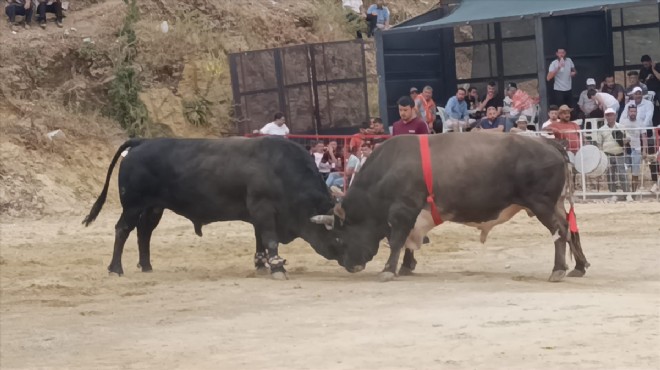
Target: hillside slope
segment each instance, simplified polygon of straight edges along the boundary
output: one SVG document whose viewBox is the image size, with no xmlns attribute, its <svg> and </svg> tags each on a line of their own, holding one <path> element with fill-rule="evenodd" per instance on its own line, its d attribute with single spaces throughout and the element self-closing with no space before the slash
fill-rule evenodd
<svg viewBox="0 0 660 370">
<path fill-rule="evenodd" d="M 45 31 L 36 27 L 13 34 L 5 28 L 0 33 L 0 174 L 0 214 L 4 217 L 48 215 L 85 212 L 100 190 L 111 156 L 127 135 L 118 122 L 103 115 L 109 105 L 108 91 L 123 57 L 121 50 L 123 39 L 117 37 L 127 14 L 127 5 L 121 0 L 84 0 L 74 2 L 60 30 L 51 23 Z M 137 2 L 140 16 L 134 27 L 137 39 L 132 67 L 138 72 L 139 97 L 148 111 L 150 123 L 146 132 L 152 136 L 218 137 L 231 132 L 231 90 L 226 55 L 231 52 L 296 44 L 350 39 L 355 31 L 346 22 L 338 0 L 249 0 L 238 2 L 231 0 L 152 0 Z M 403 0 L 389 5 L 395 22 L 426 11 L 434 5 L 433 1 Z M 190 119 L 202 100 L 207 114 L 201 122 Z M 376 83 L 373 51 L 371 47 L 368 70 L 373 87 Z M 112 186 L 109 202 L 117 204 L 116 191 Z M 159 26 L 165 20 L 169 25 L 169 32 L 162 33 Z M 45 135 L 56 130 L 64 132 L 51 140 Z M 372 111 L 377 111 L 376 98 L 371 96 Z"/>
</svg>

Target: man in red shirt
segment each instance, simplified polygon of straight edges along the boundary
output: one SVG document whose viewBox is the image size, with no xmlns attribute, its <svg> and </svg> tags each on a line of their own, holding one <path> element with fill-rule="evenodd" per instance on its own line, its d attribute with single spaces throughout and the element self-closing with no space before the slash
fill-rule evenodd
<svg viewBox="0 0 660 370">
<path fill-rule="evenodd" d="M 408 134 L 429 134 L 428 125 L 423 120 L 415 116 L 414 111 L 415 104 L 409 96 L 403 96 L 397 101 L 400 117 L 401 119 L 393 124 L 392 136 Z"/>
<path fill-rule="evenodd" d="M 544 130 L 551 131 L 554 135 L 556 140 L 563 142 L 564 147 L 568 150 L 576 154 L 583 144 L 579 134 L 580 127 L 576 123 L 571 121 L 570 117 L 572 109 L 566 105 L 562 105 L 558 111 L 559 122 L 554 122 L 544 128 Z"/>
</svg>

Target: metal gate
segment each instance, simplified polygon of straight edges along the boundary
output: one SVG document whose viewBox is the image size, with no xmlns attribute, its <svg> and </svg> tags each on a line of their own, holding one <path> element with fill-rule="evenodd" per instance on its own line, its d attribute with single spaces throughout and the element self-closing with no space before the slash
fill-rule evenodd
<svg viewBox="0 0 660 370">
<path fill-rule="evenodd" d="M 234 116 L 239 134 L 249 133 L 272 121 L 274 113 L 280 111 L 286 115 L 287 123 L 292 133 L 337 134 L 351 132 L 368 118 L 368 107 L 366 69 L 364 42 L 360 40 L 302 45 L 230 54 L 229 58 L 234 102 Z"/>
</svg>

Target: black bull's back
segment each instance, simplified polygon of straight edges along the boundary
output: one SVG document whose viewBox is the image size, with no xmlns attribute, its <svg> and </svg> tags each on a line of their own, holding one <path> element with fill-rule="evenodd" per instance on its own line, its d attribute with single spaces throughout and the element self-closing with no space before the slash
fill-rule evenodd
<svg viewBox="0 0 660 370">
<path fill-rule="evenodd" d="M 568 167 L 566 154 L 561 147 L 546 139 L 507 134 L 477 133 L 430 135 L 429 140 L 435 202 L 443 220 L 467 224 L 482 229 L 482 239 L 494 225 L 504 222 L 522 209 L 537 217 L 552 233 L 566 236 L 566 216 L 563 208 L 564 192 L 567 188 Z M 394 272 L 399 249 L 413 236 L 411 231 L 421 225 L 429 230 L 434 226 L 417 218 L 428 214 L 427 190 L 422 171 L 419 137 L 406 135 L 392 138 L 376 149 L 360 170 L 336 214 L 341 221 L 337 230 L 345 244 L 346 252 L 341 263 L 350 270 L 359 271 L 376 253 L 380 239 L 388 237 L 394 254 L 386 266 L 386 271 Z M 555 269 L 564 268 L 561 261 L 556 261 Z"/>
<path fill-rule="evenodd" d="M 331 209 L 332 201 L 311 156 L 299 145 L 279 137 L 263 137 L 254 139 L 240 138 L 218 139 L 169 139 L 129 140 L 119 148 L 110 166 L 104 190 L 84 222 L 87 226 L 96 218 L 105 200 L 113 167 L 124 149 L 129 149 L 119 168 L 119 191 L 123 212 L 118 223 L 114 258 L 109 268 L 111 272 L 123 273 L 120 260 L 124 242 L 131 230 L 137 226 L 140 251 L 140 265 L 150 267 L 148 256 L 143 256 L 143 248 L 148 255 L 148 240 L 164 209 L 168 209 L 192 221 L 196 232 L 201 236 L 202 225 L 216 221 L 241 220 L 254 224 L 260 258 L 277 256 L 277 244 L 289 242 L 298 237 L 303 237 L 321 254 L 328 258 L 337 258 L 325 245 L 327 231 L 322 227 L 309 222 L 310 216 Z M 141 239 L 141 230 L 148 230 L 147 234 Z"/>
</svg>

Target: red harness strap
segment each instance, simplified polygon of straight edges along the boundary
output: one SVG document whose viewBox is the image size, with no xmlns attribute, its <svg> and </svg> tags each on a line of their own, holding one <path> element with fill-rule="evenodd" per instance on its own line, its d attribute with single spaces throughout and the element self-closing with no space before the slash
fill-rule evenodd
<svg viewBox="0 0 660 370">
<path fill-rule="evenodd" d="M 434 201 L 432 168 L 431 165 L 430 150 L 428 140 L 428 135 L 419 135 L 420 146 L 420 150 L 423 174 L 427 189 L 428 194 L 427 199 L 427 203 L 429 203 L 433 220 L 436 226 L 444 222 L 443 221 Z"/>
<path fill-rule="evenodd" d="M 567 220 L 569 224 L 569 230 L 574 233 L 578 233 L 578 229 L 576 217 L 574 210 L 575 209 L 571 206 L 568 213 L 567 214 Z"/>
</svg>

